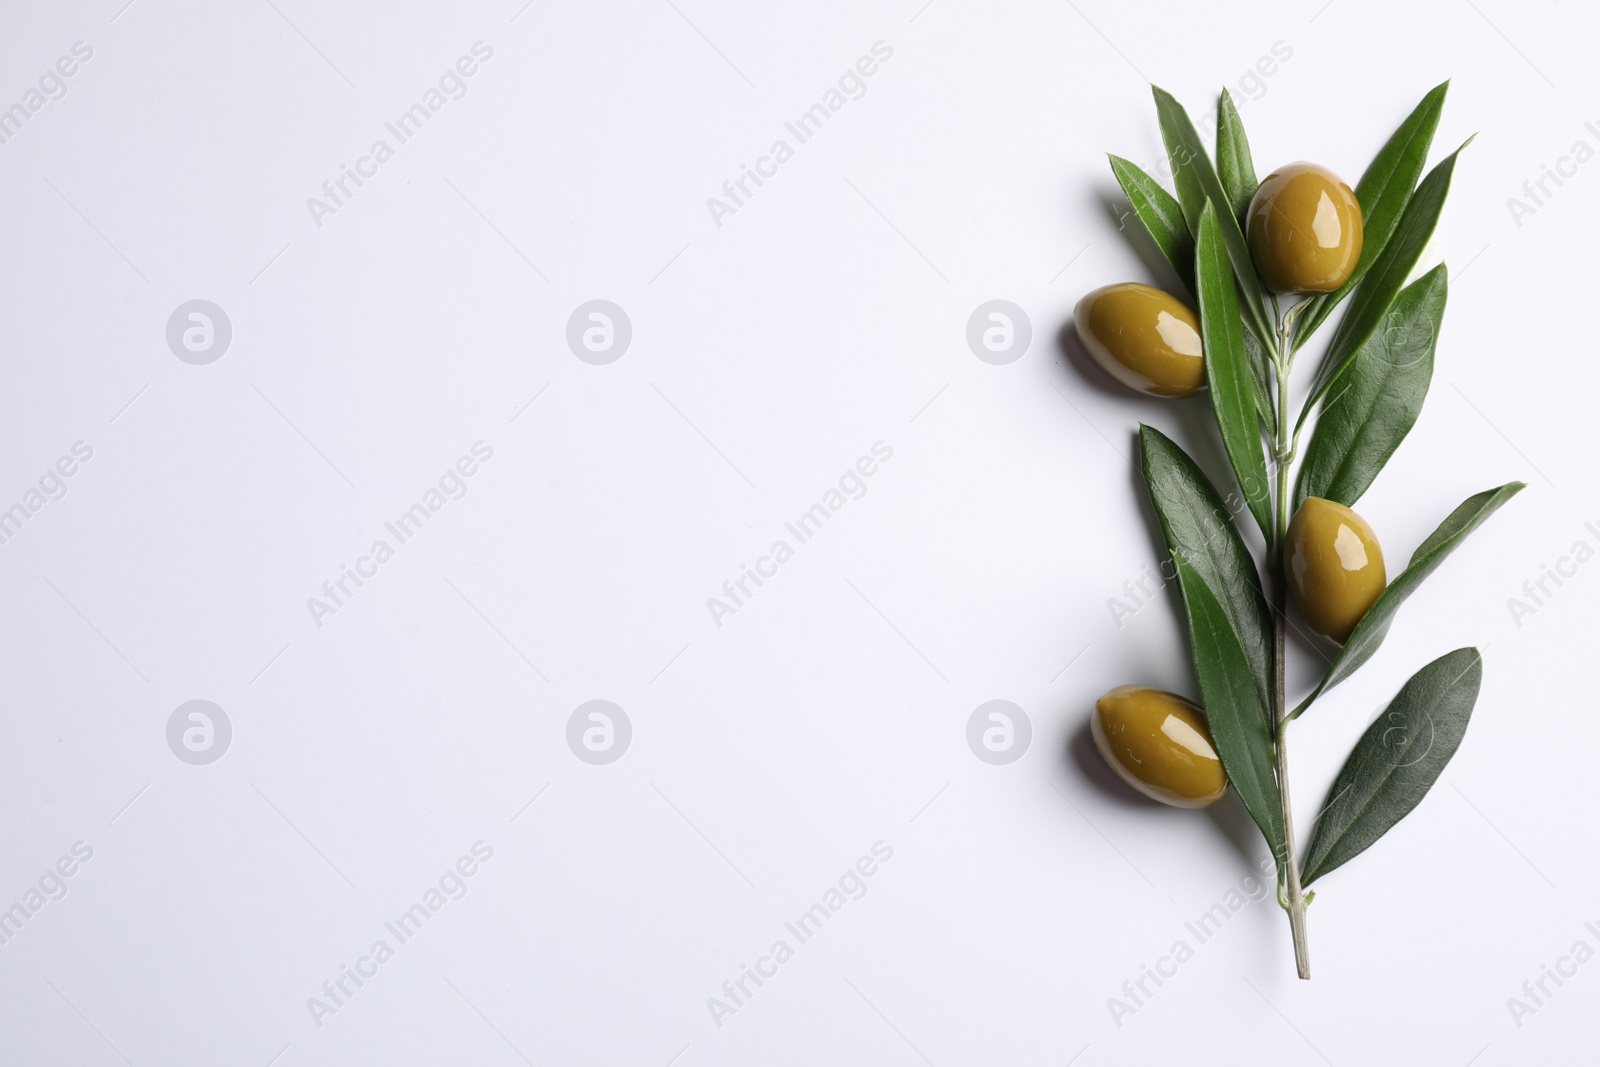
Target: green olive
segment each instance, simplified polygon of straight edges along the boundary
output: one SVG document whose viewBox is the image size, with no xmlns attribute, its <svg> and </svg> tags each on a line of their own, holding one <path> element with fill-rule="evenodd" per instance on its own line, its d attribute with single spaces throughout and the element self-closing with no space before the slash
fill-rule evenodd
<svg viewBox="0 0 1600 1067">
<path fill-rule="evenodd" d="M 1363 243 L 1362 209 L 1350 187 L 1331 171 L 1314 163 L 1299 162 L 1278 169 L 1261 182 L 1247 209 L 1247 241 L 1260 279 L 1272 290 L 1283 293 L 1328 292 L 1336 289 L 1348 279 L 1358 263 Z"/>
<path fill-rule="evenodd" d="M 1202 389 L 1206 381 L 1199 320 L 1190 308 L 1166 292 L 1137 282 L 1104 286 L 1085 295 L 1075 307 L 1075 329 L 1086 350 L 1103 369 L 1128 387 L 1160 397 L 1189 397 Z"/>
<path fill-rule="evenodd" d="M 1218 800 L 1226 789 L 1227 781 L 1201 709 L 1178 695 L 1144 686 L 1124 685 L 1109 691 L 1097 701 L 1091 721 L 1091 731 L 1098 750 L 1111 768 L 1133 788 L 1156 800 L 1176 807 L 1201 808 Z"/>
<path fill-rule="evenodd" d="M 1289 557 L 1286 565 L 1289 587 L 1305 621 L 1315 632 L 1342 644 L 1386 587 L 1386 572 L 1381 548 L 1371 526 L 1347 506 L 1321 498 L 1309 497 L 1298 508 L 1287 530 Z"/>
</svg>

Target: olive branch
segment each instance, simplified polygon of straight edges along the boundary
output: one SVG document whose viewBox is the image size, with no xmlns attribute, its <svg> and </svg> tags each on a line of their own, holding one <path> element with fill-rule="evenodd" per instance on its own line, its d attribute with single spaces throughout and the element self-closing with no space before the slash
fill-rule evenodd
<svg viewBox="0 0 1600 1067">
<path fill-rule="evenodd" d="M 1206 722 L 1224 771 L 1272 851 L 1277 866 L 1279 902 L 1288 914 L 1298 974 L 1310 978 L 1305 914 L 1312 884 L 1365 850 L 1420 803 L 1460 744 L 1481 685 L 1482 660 L 1475 647 L 1452 650 L 1417 671 L 1355 745 L 1328 794 L 1304 853 L 1297 849 L 1290 789 L 1288 734 L 1292 722 L 1373 656 L 1402 604 L 1463 540 L 1524 485 L 1518 481 L 1473 495 L 1450 513 L 1328 652 L 1326 672 L 1311 693 L 1290 709 L 1285 680 L 1291 518 L 1310 500 L 1352 508 L 1412 428 L 1427 392 L 1447 293 L 1445 265 L 1409 280 L 1440 217 L 1460 148 L 1423 173 L 1448 88 L 1447 82 L 1429 92 L 1377 153 L 1356 186 L 1360 256 L 1336 287 L 1285 303 L 1267 282 L 1279 280 L 1273 264 L 1253 260 L 1246 213 L 1259 189 L 1245 131 L 1226 89 L 1217 108 L 1216 165 L 1183 107 L 1166 91 L 1153 87 L 1160 128 L 1173 174 L 1175 196 L 1130 161 L 1111 155 L 1111 167 L 1141 224 L 1194 297 L 1203 349 L 1205 383 L 1231 472 L 1265 540 L 1266 583 L 1214 484 L 1180 446 L 1150 425 L 1139 430 L 1143 474 L 1177 575 Z M 1290 382 L 1298 352 L 1340 305 L 1345 305 L 1299 412 L 1290 411 Z"/>
</svg>

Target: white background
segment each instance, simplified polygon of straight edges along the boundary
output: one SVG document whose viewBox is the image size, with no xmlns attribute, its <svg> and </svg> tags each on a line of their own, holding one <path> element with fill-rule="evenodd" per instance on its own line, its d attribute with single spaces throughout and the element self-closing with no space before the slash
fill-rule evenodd
<svg viewBox="0 0 1600 1067">
<path fill-rule="evenodd" d="M 12 905 L 79 840 L 94 854 L 0 951 L 0 1059 L 9 1064 L 959 1064 L 1575 1062 L 1591 1055 L 1600 965 L 1586 965 L 1518 1028 L 1506 1003 L 1599 920 L 1593 671 L 1600 565 L 1585 566 L 1519 627 L 1506 603 L 1600 521 L 1593 462 L 1595 231 L 1600 164 L 1587 164 L 1518 226 L 1506 202 L 1595 129 L 1594 15 L 1578 5 L 1487 0 L 1193 4 L 572 2 L 109 1 L 8 7 L 0 37 L 0 108 L 17 101 L 79 40 L 94 54 L 1 150 L 0 509 L 16 504 L 78 440 L 94 454 L 0 551 L 4 714 L 0 764 L 0 909 Z M 1325 879 L 1309 918 L 1314 981 L 1295 980 L 1285 918 L 1269 899 L 1240 911 L 1120 1027 L 1108 1006 L 1267 854 L 1234 798 L 1198 814 L 1145 804 L 1108 776 L 1082 734 L 1094 697 L 1125 681 L 1195 691 L 1175 601 L 1164 594 L 1117 628 L 1106 605 L 1159 551 L 1130 450 L 1140 419 L 1171 432 L 1220 475 L 1206 401 L 1160 403 L 1119 390 L 1057 342 L 1081 293 L 1114 280 L 1161 280 L 1119 229 L 1107 150 L 1154 168 L 1161 151 L 1147 81 L 1169 87 L 1198 116 L 1233 85 L 1259 169 L 1310 157 L 1353 180 L 1427 88 L 1454 77 L 1433 158 L 1474 132 L 1432 251 L 1453 269 L 1431 402 L 1362 506 L 1396 571 L 1433 526 L 1468 494 L 1520 477 L 1530 483 L 1409 601 L 1382 652 L 1296 726 L 1292 750 L 1302 836 L 1350 745 L 1413 669 L 1461 644 L 1485 649 L 1485 685 L 1463 748 L 1421 807 L 1359 861 Z M 720 228 L 705 204 L 879 40 L 894 51 L 853 99 Z M 735 614 L 715 625 L 705 603 L 880 440 L 894 457 Z M 306 605 L 479 440 L 494 450 L 467 486 L 320 628 Z M 867 886 L 720 1027 L 707 1004 L 879 840 L 894 850 Z M 481 39 L 494 55 L 336 214 L 313 221 L 312 198 Z M 480 839 L 494 858 L 320 1027 L 307 1005 Z M 1033 743 L 1008 767 L 980 763 L 964 739 L 972 709 L 999 697 L 1027 710 Z M 974 307 L 1000 297 L 1026 309 L 1034 341 L 1011 365 L 979 362 L 963 336 Z M 564 341 L 568 315 L 595 297 L 625 308 L 634 340 L 612 365 L 582 363 Z M 619 762 L 587 766 L 565 742 L 572 710 L 600 697 L 626 709 L 634 739 Z M 234 727 L 224 758 L 192 767 L 167 748 L 167 718 L 192 698 L 220 704 Z M 167 348 L 168 315 L 196 297 L 222 306 L 234 332 L 221 360 L 194 367 Z M 1312 684 L 1315 651 L 1297 644 L 1296 691 Z M 1246 78 L 1279 41 L 1292 55 Z"/>
</svg>

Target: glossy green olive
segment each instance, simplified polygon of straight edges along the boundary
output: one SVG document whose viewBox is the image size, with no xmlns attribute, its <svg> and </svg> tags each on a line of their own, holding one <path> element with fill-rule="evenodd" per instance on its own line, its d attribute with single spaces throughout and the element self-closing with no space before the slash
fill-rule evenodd
<svg viewBox="0 0 1600 1067">
<path fill-rule="evenodd" d="M 1098 750 L 1114 771 L 1133 788 L 1156 800 L 1178 807 L 1201 808 L 1218 800 L 1226 789 L 1227 781 L 1201 709 L 1178 695 L 1145 686 L 1125 685 L 1109 691 L 1097 701 L 1091 720 L 1091 731 Z"/>
<path fill-rule="evenodd" d="M 1259 277 L 1270 289 L 1282 293 L 1309 293 L 1333 291 L 1345 282 L 1356 268 L 1363 244 L 1362 211 L 1353 191 L 1331 171 L 1314 163 L 1298 162 L 1278 169 L 1261 182 L 1247 209 L 1246 230 L 1250 252 Z"/>
<path fill-rule="evenodd" d="M 1085 295 L 1076 305 L 1075 324 L 1078 336 L 1091 357 L 1111 375 L 1128 387 L 1160 397 L 1187 397 L 1205 388 L 1205 373 L 1199 319 L 1190 308 L 1166 292 L 1137 282 L 1104 286 Z"/>
<path fill-rule="evenodd" d="M 1348 507 L 1326 499 L 1309 497 L 1299 506 L 1287 530 L 1287 576 L 1291 593 L 1307 624 L 1317 633 L 1342 644 L 1387 585 L 1382 550 L 1370 525 Z"/>
</svg>

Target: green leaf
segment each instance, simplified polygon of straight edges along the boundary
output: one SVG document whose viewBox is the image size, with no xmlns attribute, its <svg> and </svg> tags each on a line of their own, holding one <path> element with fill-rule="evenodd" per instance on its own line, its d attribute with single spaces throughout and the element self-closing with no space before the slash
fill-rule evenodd
<svg viewBox="0 0 1600 1067">
<path fill-rule="evenodd" d="M 1180 447 L 1153 427 L 1140 426 L 1140 448 L 1143 473 L 1174 564 L 1187 615 L 1194 660 L 1209 728 L 1228 776 L 1277 857 L 1281 857 L 1284 839 L 1281 806 L 1275 777 L 1269 685 L 1271 623 L 1256 566 L 1222 500 L 1202 471 Z"/>
<path fill-rule="evenodd" d="M 1244 341 L 1248 364 L 1256 389 L 1258 413 L 1270 436 L 1276 433 L 1276 413 L 1272 410 L 1271 395 L 1268 373 L 1268 359 L 1261 344 L 1252 333 L 1245 331 Z"/>
<path fill-rule="evenodd" d="M 1233 211 L 1242 226 L 1248 206 L 1258 184 L 1245 131 L 1229 92 L 1224 88 L 1219 99 L 1217 122 L 1217 166 L 1219 178 L 1232 206 Z"/>
<path fill-rule="evenodd" d="M 1258 184 L 1254 170 L 1247 138 L 1230 94 L 1224 88 L 1219 103 L 1217 145 L 1219 176 L 1242 226 L 1247 207 Z M 1272 409 L 1267 357 L 1265 350 L 1253 331 L 1246 331 L 1244 338 L 1250 370 L 1256 384 L 1258 412 L 1270 432 L 1275 432 L 1275 414 Z"/>
<path fill-rule="evenodd" d="M 1218 211 L 1210 202 L 1203 209 L 1197 238 L 1195 262 L 1205 363 L 1210 396 L 1223 442 L 1242 492 L 1267 541 L 1272 539 L 1272 514 L 1271 499 L 1258 419 L 1259 398 L 1245 345 L 1233 279 L 1219 232 Z"/>
<path fill-rule="evenodd" d="M 1140 425 L 1140 464 L 1169 550 L 1175 560 L 1183 561 L 1213 590 L 1241 644 L 1251 672 L 1257 681 L 1263 702 L 1267 701 L 1271 655 L 1271 618 L 1257 566 L 1231 518 L 1234 508 L 1225 503 L 1200 467 L 1177 444 L 1153 427 Z"/>
<path fill-rule="evenodd" d="M 1394 234 L 1368 274 L 1355 291 L 1350 307 L 1340 322 L 1321 365 L 1311 395 L 1300 416 L 1301 422 L 1330 387 L 1348 368 L 1354 354 L 1372 334 L 1395 299 L 1433 233 L 1449 190 L 1455 162 L 1460 152 L 1459 148 L 1425 176 L 1406 208 Z"/>
<path fill-rule="evenodd" d="M 1431 90 L 1389 139 L 1360 178 L 1355 191 L 1363 216 L 1363 249 L 1353 274 L 1337 291 L 1313 297 L 1296 324 L 1294 347 L 1298 349 L 1364 276 L 1385 249 L 1420 176 L 1439 121 L 1449 83 L 1445 82 Z"/>
<path fill-rule="evenodd" d="M 1250 328 L 1264 344 L 1271 344 L 1274 334 L 1269 322 L 1263 292 L 1230 199 L 1211 163 L 1204 144 L 1184 108 L 1165 90 L 1152 86 L 1162 135 L 1173 171 L 1177 198 L 1190 231 L 1197 236 L 1200 219 L 1207 201 L 1214 204 L 1219 215 L 1220 231 L 1235 276 L 1243 294 L 1243 313 Z"/>
<path fill-rule="evenodd" d="M 1447 270 L 1442 264 L 1401 292 L 1380 326 L 1358 352 L 1340 384 L 1319 415 L 1296 486 L 1295 508 L 1309 495 L 1354 506 L 1415 423 L 1431 381 L 1435 347 L 1447 298 Z"/>
<path fill-rule="evenodd" d="M 1176 571 L 1188 616 L 1193 654 L 1207 724 L 1229 780 L 1277 857 L 1281 855 L 1284 838 L 1281 801 L 1275 774 L 1270 710 L 1252 676 L 1243 647 L 1215 593 L 1187 561 L 1175 557 Z"/>
<path fill-rule="evenodd" d="M 1136 165 L 1118 156 L 1108 154 L 1112 169 L 1133 210 L 1164 256 L 1192 292 L 1194 288 L 1193 267 L 1194 245 L 1179 203 L 1163 187 Z"/>
<path fill-rule="evenodd" d="M 1360 854 L 1415 808 L 1440 775 L 1461 742 L 1480 689 L 1483 662 L 1476 648 L 1459 648 L 1418 670 L 1358 742 L 1331 787 L 1329 798 L 1317 822 L 1307 855 L 1304 882 L 1308 884 Z"/>
<path fill-rule="evenodd" d="M 1510 498 L 1525 487 L 1525 483 L 1514 482 L 1474 495 L 1459 505 L 1417 549 L 1403 572 L 1394 579 L 1358 623 L 1317 688 L 1291 713 L 1297 717 L 1318 697 L 1354 672 L 1374 654 L 1383 641 L 1400 606 L 1464 539 Z"/>
</svg>

